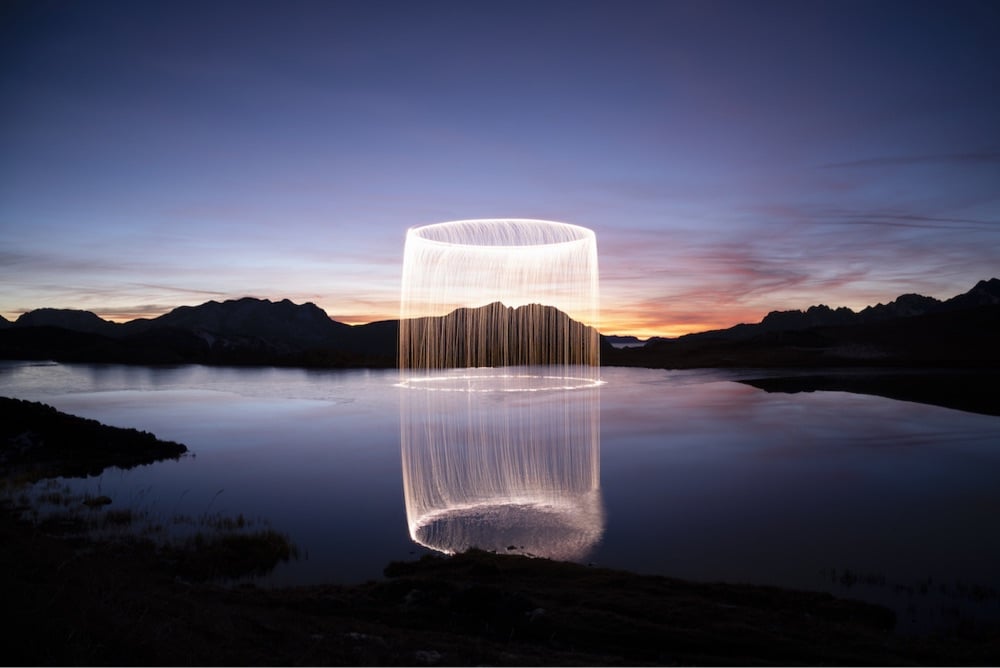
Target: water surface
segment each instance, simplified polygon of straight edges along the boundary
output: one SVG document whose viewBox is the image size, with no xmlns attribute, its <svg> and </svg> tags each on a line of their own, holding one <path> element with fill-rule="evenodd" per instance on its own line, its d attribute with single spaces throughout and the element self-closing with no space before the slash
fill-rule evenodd
<svg viewBox="0 0 1000 668">
<path fill-rule="evenodd" d="M 994 529 L 1000 508 L 1000 418 L 873 396 L 838 392 L 773 394 L 733 381 L 762 373 L 604 368 L 602 385 L 586 401 L 558 404 L 566 419 L 593 419 L 584 433 L 587 453 L 595 451 L 600 460 L 561 477 L 553 468 L 573 457 L 578 431 L 564 422 L 543 423 L 556 413 L 540 397 L 493 398 L 492 423 L 530 405 L 536 416 L 516 429 L 549 429 L 564 454 L 546 461 L 544 454 L 516 451 L 511 460 L 536 472 L 534 487 L 556 499 L 562 484 L 590 493 L 580 481 L 597 477 L 592 494 L 573 508 L 587 534 L 574 556 L 585 563 L 699 580 L 745 582 L 821 590 L 888 604 L 898 611 L 901 628 L 923 628 L 965 617 L 1000 617 L 1000 534 Z M 163 516 L 216 512 L 260 518 L 291 536 L 303 555 L 263 580 L 268 583 L 356 582 L 378 577 L 389 560 L 413 558 L 430 550 L 411 539 L 403 480 L 404 465 L 424 472 L 401 456 L 401 437 L 414 427 L 396 371 L 317 371 L 286 369 L 3 363 L 0 367 L 0 395 L 42 401 L 61 410 L 117 426 L 138 428 L 187 445 L 194 456 L 73 482 L 75 489 L 111 495 L 116 506 L 130 505 Z"/>
</svg>

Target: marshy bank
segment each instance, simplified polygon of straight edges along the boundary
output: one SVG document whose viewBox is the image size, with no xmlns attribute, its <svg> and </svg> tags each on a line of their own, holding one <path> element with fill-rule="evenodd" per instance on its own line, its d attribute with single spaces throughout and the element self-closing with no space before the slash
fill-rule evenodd
<svg viewBox="0 0 1000 668">
<path fill-rule="evenodd" d="M 495 665 L 836 664 L 995 664 L 1000 657 L 1000 638 L 995 629 L 963 628 L 937 635 L 903 636 L 893 632 L 893 613 L 874 605 L 836 599 L 831 595 L 754 586 L 695 583 L 525 557 L 472 551 L 451 558 L 433 557 L 387 566 L 384 579 L 351 586 L 330 585 L 267 589 L 231 580 L 295 554 L 281 534 L 246 518 L 211 515 L 188 519 L 185 541 L 162 540 L 156 526 L 174 519 L 130 513 L 100 499 L 75 497 L 50 478 L 68 475 L 95 470 L 91 452 L 64 454 L 78 449 L 105 448 L 102 466 L 137 464 L 143 445 L 158 449 L 146 437 L 108 449 L 97 440 L 80 438 L 72 427 L 41 434 L 52 414 L 27 437 L 17 415 L 38 412 L 37 404 L 3 402 L 3 471 L 8 486 L 0 522 L 0 573 L 7 638 L 6 661 L 13 664 L 266 665 L 307 664 L 362 665 Z M 85 424 L 97 434 L 116 430 Z M 16 445 L 18 461 L 5 457 Z"/>
</svg>

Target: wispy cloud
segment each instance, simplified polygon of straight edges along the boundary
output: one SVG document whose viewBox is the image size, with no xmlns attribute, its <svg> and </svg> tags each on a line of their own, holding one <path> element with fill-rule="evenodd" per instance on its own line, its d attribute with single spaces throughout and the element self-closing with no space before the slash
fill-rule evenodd
<svg viewBox="0 0 1000 668">
<path fill-rule="evenodd" d="M 1000 224 L 990 219 L 895 209 L 842 209 L 820 206 L 771 205 L 750 209 L 740 221 L 702 231 L 695 226 L 664 232 L 633 228 L 602 244 L 602 319 L 605 331 L 677 334 L 759 321 L 769 310 L 804 309 L 817 303 L 858 308 L 891 300 L 905 292 L 916 292 L 945 299 L 969 288 L 977 280 L 995 275 L 998 269 L 994 250 L 1000 242 Z"/>
<path fill-rule="evenodd" d="M 980 152 L 926 154 L 903 156 L 882 156 L 849 161 L 823 164 L 823 168 L 831 169 L 877 167 L 884 166 L 905 166 L 927 164 L 989 164 L 1000 163 L 1000 152 L 990 151 Z"/>
<path fill-rule="evenodd" d="M 830 216 L 839 218 L 843 224 L 878 225 L 904 227 L 919 229 L 936 229 L 957 231 L 964 230 L 968 231 L 1000 230 L 1000 221 L 996 221 L 955 217 L 940 217 L 910 214 L 901 214 L 878 212 L 859 213 L 855 212 L 840 212 L 832 211 Z"/>
<path fill-rule="evenodd" d="M 118 322 L 125 322 L 142 318 L 154 318 L 172 310 L 176 306 L 167 304 L 136 304 L 132 305 L 122 305 L 106 306 L 98 305 L 92 306 L 88 309 L 103 319 Z"/>
<path fill-rule="evenodd" d="M 135 287 L 146 288 L 162 292 L 175 293 L 182 295 L 211 296 L 212 297 L 224 297 L 226 293 L 215 290 L 206 290 L 160 284 L 146 283 L 134 283 Z"/>
</svg>

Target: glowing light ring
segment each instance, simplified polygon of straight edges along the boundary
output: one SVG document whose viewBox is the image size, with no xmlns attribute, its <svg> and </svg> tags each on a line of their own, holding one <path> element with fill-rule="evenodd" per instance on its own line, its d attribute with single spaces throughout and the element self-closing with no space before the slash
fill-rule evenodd
<svg viewBox="0 0 1000 668">
<path fill-rule="evenodd" d="M 479 540 L 472 541 L 483 549 L 503 549 L 513 543 L 520 546 L 525 553 L 544 555 L 561 559 L 574 559 L 587 553 L 603 534 L 603 513 L 598 499 L 594 497 L 584 500 L 577 498 L 572 502 L 560 503 L 541 499 L 513 496 L 500 503 L 488 501 L 454 505 L 446 510 L 432 511 L 422 517 L 411 519 L 409 525 L 410 536 L 419 545 L 448 554 L 453 554 L 468 548 L 470 535 L 463 537 L 448 533 L 435 535 L 435 526 L 442 523 L 445 527 L 469 523 L 469 529 Z M 532 517 L 546 524 L 533 531 L 523 526 L 519 532 L 516 526 L 518 516 Z M 489 525 L 497 512 L 500 516 L 499 536 L 490 536 Z M 559 534 L 554 543 L 545 544 L 546 530 L 556 530 Z M 438 540 L 430 540 L 432 535 Z"/>
<path fill-rule="evenodd" d="M 548 247 L 578 243 L 593 243 L 595 235 L 592 230 L 578 226 L 560 222 L 528 219 L 474 219 L 439 223 L 410 228 L 408 236 L 426 243 L 447 246 L 505 250 Z"/>
<path fill-rule="evenodd" d="M 429 391 L 452 392 L 474 392 L 478 393 L 499 392 L 534 392 L 556 390 L 572 390 L 596 387 L 603 385 L 605 381 L 598 379 L 563 376 L 543 376 L 523 374 L 524 375 L 474 375 L 409 378 L 394 385 L 406 389 L 419 389 Z M 500 388 L 494 387 L 479 389 L 468 387 L 435 387 L 429 386 L 438 383 L 444 384 L 453 381 L 463 381 L 526 380 L 563 381 L 563 384 L 547 384 L 541 387 L 526 387 Z"/>
</svg>

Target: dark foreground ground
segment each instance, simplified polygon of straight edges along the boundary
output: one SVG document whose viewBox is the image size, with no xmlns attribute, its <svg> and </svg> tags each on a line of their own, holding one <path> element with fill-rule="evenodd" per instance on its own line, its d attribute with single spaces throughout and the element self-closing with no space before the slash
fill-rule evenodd
<svg viewBox="0 0 1000 668">
<path fill-rule="evenodd" d="M 478 552 L 388 565 L 383 580 L 352 586 L 329 585 L 282 589 L 223 586 L 206 577 L 247 570 L 246 559 L 257 559 L 265 566 L 290 555 L 279 548 L 258 550 L 260 540 L 241 543 L 222 531 L 183 545 L 168 546 L 137 536 L 95 541 L 75 521 L 41 520 L 10 491 L 10 476 L 0 523 L 0 611 L 3 621 L 4 663 L 11 665 L 318 665 L 487 665 L 858 664 L 991 665 L 1000 661 L 1000 633 L 995 629 L 961 629 L 934 636 L 908 637 L 893 633 L 893 613 L 877 606 L 835 599 L 830 595 L 751 586 L 694 583 L 525 557 Z M 68 446 L 36 423 L 17 435 L 20 477 L 33 442 L 41 455 L 47 443 L 64 453 Z M 4 430 L 17 431 L 17 415 L 37 413 L 37 405 L 4 405 Z M 127 438 L 119 443 L 127 462 L 136 462 L 136 450 Z M 90 501 L 86 513 L 109 514 L 112 507 Z M 52 457 L 42 457 L 51 476 Z M 0 440 L 8 450 L 11 438 Z"/>
<path fill-rule="evenodd" d="M 511 665 L 834 664 L 994 664 L 999 656 L 996 637 L 902 638 L 891 633 L 892 615 L 878 607 L 838 600 L 826 595 L 747 586 L 697 584 L 522 557 L 472 552 L 458 556 L 392 564 L 386 569 L 387 579 L 355 586 L 320 586 L 275 590 L 224 587 L 179 579 L 152 552 L 141 547 L 75 544 L 5 520 L 1 527 L 5 630 L 5 663 L 33 665 L 135 664 L 140 665 Z"/>
</svg>

